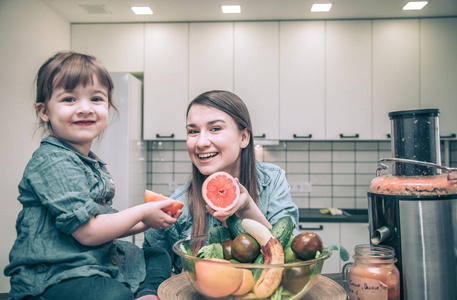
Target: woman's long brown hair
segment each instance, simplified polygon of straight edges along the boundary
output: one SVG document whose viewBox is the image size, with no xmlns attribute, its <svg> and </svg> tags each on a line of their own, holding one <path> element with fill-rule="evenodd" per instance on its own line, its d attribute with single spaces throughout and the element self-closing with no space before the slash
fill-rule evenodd
<svg viewBox="0 0 457 300">
<path fill-rule="evenodd" d="M 193 99 L 189 105 L 187 110 L 186 117 L 192 105 L 197 104 L 215 108 L 224 112 L 231 116 L 237 125 L 239 130 L 247 129 L 250 134 L 249 143 L 247 147 L 241 150 L 240 159 L 240 176 L 239 181 L 247 190 L 255 202 L 258 203 L 257 178 L 252 125 L 248 109 L 243 101 L 236 95 L 228 91 L 214 90 L 202 94 Z M 187 192 L 187 196 L 189 208 L 193 221 L 192 236 L 207 234 L 208 226 L 208 214 L 205 207 L 206 204 L 202 196 L 202 185 L 207 176 L 202 174 L 195 165 L 193 165 L 191 181 Z"/>
</svg>

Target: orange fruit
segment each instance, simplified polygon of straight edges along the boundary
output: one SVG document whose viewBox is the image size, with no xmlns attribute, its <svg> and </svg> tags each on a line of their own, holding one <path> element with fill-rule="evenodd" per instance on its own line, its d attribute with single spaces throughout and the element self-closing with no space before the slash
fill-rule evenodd
<svg viewBox="0 0 457 300">
<path fill-rule="evenodd" d="M 206 202 L 212 209 L 221 211 L 225 211 L 229 210 L 234 207 L 237 203 L 239 199 L 240 193 L 239 185 L 231 175 L 225 172 L 216 172 L 208 177 L 204 182 L 202 187 L 202 191 L 203 197 Z"/>
<path fill-rule="evenodd" d="M 243 277 L 242 282 L 240 286 L 232 295 L 239 296 L 243 295 L 251 291 L 254 286 L 256 282 L 250 269 L 242 269 L 243 273 Z"/>
<path fill-rule="evenodd" d="M 196 278 L 195 285 L 201 294 L 213 298 L 218 298 L 227 296 L 238 290 L 243 280 L 243 270 L 233 267 L 229 261 L 223 259 L 213 258 L 199 260 L 195 265 L 195 270 Z M 229 264 L 231 265 L 224 265 Z"/>
<path fill-rule="evenodd" d="M 158 193 L 153 192 L 149 190 L 146 190 L 144 196 L 145 202 L 156 202 L 166 200 L 168 200 L 172 198 L 170 198 Z M 162 208 L 163 211 L 167 213 L 169 212 L 173 215 L 180 209 L 185 205 L 181 202 L 175 200 L 172 204 L 164 208 Z"/>
</svg>

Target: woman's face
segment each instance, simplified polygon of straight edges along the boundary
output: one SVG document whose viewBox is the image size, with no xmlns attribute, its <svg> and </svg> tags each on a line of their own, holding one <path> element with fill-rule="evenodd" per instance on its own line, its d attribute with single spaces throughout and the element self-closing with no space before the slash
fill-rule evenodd
<svg viewBox="0 0 457 300">
<path fill-rule="evenodd" d="M 193 163 L 203 175 L 210 175 L 219 171 L 225 171 L 235 177 L 239 177 L 240 161 L 240 154 L 242 149 L 248 146 L 250 136 L 247 129 L 239 130 L 233 118 L 227 114 L 215 108 L 197 104 L 193 104 L 188 112 L 186 130 L 187 128 L 187 147 L 189 155 Z"/>
</svg>

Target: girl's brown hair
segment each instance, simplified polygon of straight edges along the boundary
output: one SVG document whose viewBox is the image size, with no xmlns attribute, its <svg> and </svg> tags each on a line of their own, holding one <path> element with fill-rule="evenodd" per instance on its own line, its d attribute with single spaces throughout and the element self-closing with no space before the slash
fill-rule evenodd
<svg viewBox="0 0 457 300">
<path fill-rule="evenodd" d="M 81 84 L 85 86 L 88 84 L 93 84 L 94 76 L 98 79 L 99 84 L 108 89 L 108 101 L 111 106 L 117 113 L 117 109 L 113 104 L 112 100 L 113 84 L 111 76 L 102 63 L 93 56 L 68 51 L 64 51 L 56 54 L 48 59 L 40 68 L 36 77 L 36 103 L 44 103 L 51 98 L 53 90 L 57 88 L 63 88 L 66 90 L 72 90 Z M 47 130 L 51 129 L 49 123 L 45 123 L 39 118 L 41 127 L 42 126 Z"/>
<path fill-rule="evenodd" d="M 247 129 L 250 134 L 249 143 L 247 147 L 241 150 L 240 159 L 240 176 L 239 181 L 247 190 L 255 202 L 258 203 L 257 178 L 252 125 L 248 109 L 243 101 L 236 95 L 227 91 L 215 90 L 201 94 L 191 101 L 187 110 L 186 117 L 192 105 L 197 104 L 215 108 L 222 111 L 231 116 L 237 125 L 239 130 Z M 192 236 L 206 234 L 208 229 L 208 216 L 206 212 L 205 205 L 202 195 L 202 185 L 207 176 L 203 175 L 193 164 L 191 181 L 187 193 L 188 205 L 191 212 L 193 221 Z"/>
</svg>

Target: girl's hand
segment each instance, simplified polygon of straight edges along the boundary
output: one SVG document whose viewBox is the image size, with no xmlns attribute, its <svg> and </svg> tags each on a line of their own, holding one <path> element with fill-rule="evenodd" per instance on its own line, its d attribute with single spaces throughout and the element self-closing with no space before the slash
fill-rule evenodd
<svg viewBox="0 0 457 300">
<path fill-rule="evenodd" d="M 143 296 L 135 299 L 138 300 L 160 300 L 160 298 L 158 296 L 154 295 L 147 295 Z"/>
<path fill-rule="evenodd" d="M 142 220 L 143 223 L 152 228 L 157 229 L 162 229 L 167 228 L 173 225 L 181 214 L 183 210 L 178 210 L 175 215 L 171 215 L 171 213 L 165 213 L 162 209 L 172 204 L 174 200 L 165 200 L 163 201 L 155 202 L 151 202 L 143 204 L 144 208 L 144 217 Z"/>
</svg>

